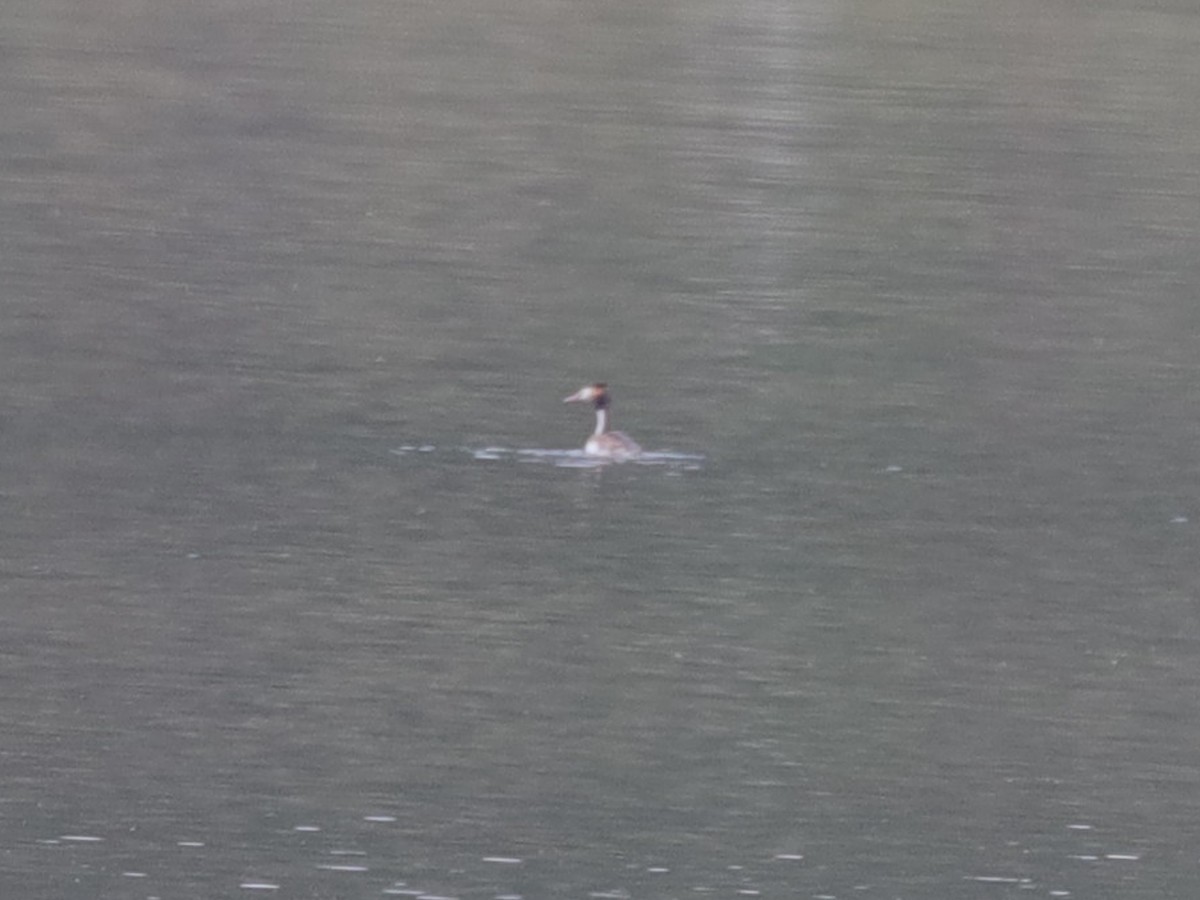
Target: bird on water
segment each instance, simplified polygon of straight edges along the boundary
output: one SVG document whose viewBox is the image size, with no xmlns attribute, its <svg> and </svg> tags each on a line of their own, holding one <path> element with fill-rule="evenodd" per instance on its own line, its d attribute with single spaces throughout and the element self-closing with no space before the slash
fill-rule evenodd
<svg viewBox="0 0 1200 900">
<path fill-rule="evenodd" d="M 584 445 L 584 451 L 586 455 L 620 461 L 630 459 L 641 454 L 642 449 L 636 442 L 623 432 L 609 430 L 611 398 L 607 385 L 603 383 L 594 383 L 565 398 L 563 402 L 591 402 L 595 411 L 596 421 L 595 429 Z"/>
</svg>

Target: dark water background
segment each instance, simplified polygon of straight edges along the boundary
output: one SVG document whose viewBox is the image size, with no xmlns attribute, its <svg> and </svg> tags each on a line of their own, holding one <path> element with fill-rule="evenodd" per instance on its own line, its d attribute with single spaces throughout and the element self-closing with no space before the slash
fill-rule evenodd
<svg viewBox="0 0 1200 900">
<path fill-rule="evenodd" d="M 1200 561 L 1200 11 L 1189 2 L 739 2 L 160 2 L 5 3 L 0 41 L 0 895 L 6 898 L 377 897 L 388 891 L 457 897 L 1146 898 L 1193 897 L 1200 886 Z M 704 456 L 701 465 L 563 469 L 516 452 L 578 447 L 591 423 L 560 397 L 597 378 L 613 384 L 618 423 L 647 447 Z"/>
</svg>

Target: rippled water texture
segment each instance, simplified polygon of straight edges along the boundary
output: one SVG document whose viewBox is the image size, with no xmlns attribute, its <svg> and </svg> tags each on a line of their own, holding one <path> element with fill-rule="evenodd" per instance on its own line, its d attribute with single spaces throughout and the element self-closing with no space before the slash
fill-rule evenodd
<svg viewBox="0 0 1200 900">
<path fill-rule="evenodd" d="M 5 621 L 0 636 L 0 898 L 358 897 L 566 898 L 1184 898 L 1196 895 L 1200 658 L 1197 618 L 1200 370 L 1200 12 L 1185 2 L 834 3 L 829 0 L 698 2 L 69 1 L 8 5 L 0 38 L 0 587 Z M 595 380 L 611 385 L 616 426 L 650 452 L 620 465 L 583 455 L 591 417 L 561 398 Z"/>
</svg>

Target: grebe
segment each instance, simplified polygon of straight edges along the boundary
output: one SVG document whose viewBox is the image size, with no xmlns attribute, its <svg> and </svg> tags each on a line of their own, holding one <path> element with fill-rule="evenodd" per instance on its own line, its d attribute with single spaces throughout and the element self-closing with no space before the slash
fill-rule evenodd
<svg viewBox="0 0 1200 900">
<path fill-rule="evenodd" d="M 574 394 L 565 398 L 563 402 L 592 402 L 596 415 L 596 424 L 594 432 L 588 439 L 583 449 L 587 455 L 622 460 L 637 456 L 642 452 L 641 447 L 627 435 L 619 431 L 608 431 L 608 414 L 610 403 L 610 397 L 606 383 L 597 383 L 584 387 Z"/>
</svg>

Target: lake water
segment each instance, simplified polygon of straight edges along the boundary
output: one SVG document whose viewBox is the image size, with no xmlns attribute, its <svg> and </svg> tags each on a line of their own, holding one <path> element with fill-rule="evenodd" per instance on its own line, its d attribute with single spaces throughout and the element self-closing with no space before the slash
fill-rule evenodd
<svg viewBox="0 0 1200 900">
<path fill-rule="evenodd" d="M 0 896 L 26 898 L 329 897 L 580 898 L 1152 898 L 1193 896 L 1200 885 L 1200 607 L 1200 9 L 1179 1 L 846 4 L 823 0 L 719 2 L 137 2 L 63 0 L 6 9 L 0 57 L 0 554 L 0 665 Z M 616 423 L 657 456 L 617 466 L 581 465 L 591 414 L 560 399 L 596 379 L 612 385 Z"/>
</svg>

